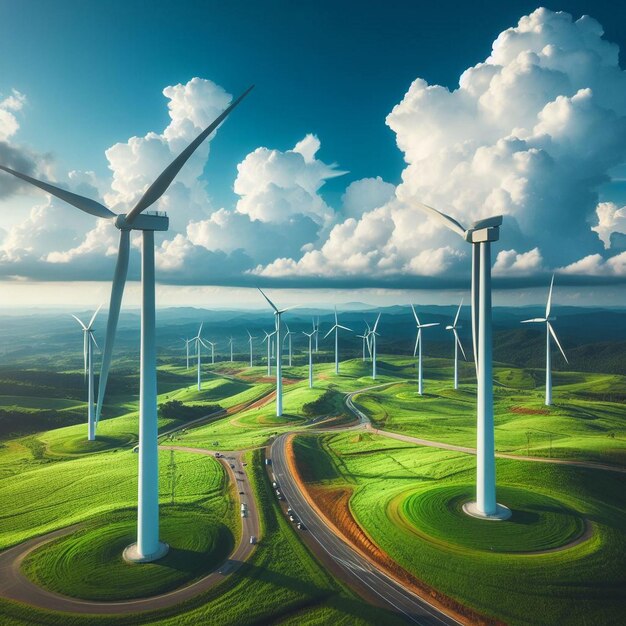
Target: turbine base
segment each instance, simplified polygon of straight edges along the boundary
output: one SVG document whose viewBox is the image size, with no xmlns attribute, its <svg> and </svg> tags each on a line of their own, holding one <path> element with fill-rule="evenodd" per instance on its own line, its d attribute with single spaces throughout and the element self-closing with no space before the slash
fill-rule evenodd
<svg viewBox="0 0 626 626">
<path fill-rule="evenodd" d="M 169 550 L 169 545 L 163 542 L 159 542 L 157 551 L 149 555 L 142 555 L 139 553 L 137 543 L 131 544 L 124 549 L 123 554 L 124 560 L 130 563 L 146 563 L 155 561 L 165 556 Z"/>
<path fill-rule="evenodd" d="M 496 513 L 488 515 L 479 510 L 476 502 L 468 502 L 462 505 L 463 512 L 474 518 L 492 521 L 501 521 L 509 519 L 513 512 L 507 507 L 500 504 L 496 504 Z"/>
</svg>

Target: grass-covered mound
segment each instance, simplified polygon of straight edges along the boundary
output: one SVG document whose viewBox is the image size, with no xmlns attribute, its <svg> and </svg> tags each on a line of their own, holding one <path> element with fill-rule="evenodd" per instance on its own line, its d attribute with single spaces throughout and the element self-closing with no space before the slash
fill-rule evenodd
<svg viewBox="0 0 626 626">
<path fill-rule="evenodd" d="M 498 498 L 512 510 L 512 517 L 508 520 L 489 523 L 469 516 L 462 511 L 462 505 L 474 498 L 474 488 L 470 485 L 453 485 L 437 487 L 412 493 L 408 496 L 404 494 L 390 502 L 390 516 L 399 515 L 401 520 L 412 530 L 423 537 L 454 547 L 505 553 L 537 552 L 561 547 L 571 543 L 583 534 L 585 527 L 584 519 L 577 513 L 554 498 L 530 490 L 517 487 L 503 486 L 498 489 Z"/>
<path fill-rule="evenodd" d="M 121 433 L 115 436 L 99 435 L 92 441 L 88 441 L 86 433 L 80 434 L 73 433 L 65 437 L 61 438 L 52 439 L 46 449 L 45 456 L 69 456 L 89 454 L 133 445 L 137 441 L 137 437 L 131 433 Z"/>
<path fill-rule="evenodd" d="M 136 511 L 130 510 L 112 513 L 88 523 L 72 534 L 45 545 L 28 555 L 22 566 L 26 575 L 41 586 L 64 595 L 93 600 L 120 600 L 150 596 L 170 591 L 198 578 L 219 566 L 233 549 L 235 540 L 232 532 L 215 513 L 199 505 L 168 505 L 161 508 L 161 538 L 171 546 L 168 554 L 157 562 L 145 564 L 128 564 L 122 557 L 123 549 L 136 540 Z"/>
</svg>

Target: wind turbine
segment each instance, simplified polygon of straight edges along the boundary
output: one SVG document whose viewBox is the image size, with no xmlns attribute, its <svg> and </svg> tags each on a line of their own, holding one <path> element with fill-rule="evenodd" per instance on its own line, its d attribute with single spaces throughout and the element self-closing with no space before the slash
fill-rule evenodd
<svg viewBox="0 0 626 626">
<path fill-rule="evenodd" d="M 365 330 L 363 335 L 356 335 L 357 338 L 361 338 L 362 340 L 362 362 L 365 362 L 365 353 L 366 343 L 367 341 L 367 346 L 369 351 L 369 331 L 370 333 L 369 325 L 367 325 L 366 330 Z"/>
<path fill-rule="evenodd" d="M 371 346 L 370 350 L 372 358 L 372 376 L 373 380 L 376 380 L 376 373 L 377 375 L 376 366 L 376 358 L 377 354 L 376 349 L 377 344 L 376 337 L 380 335 L 376 331 L 381 316 L 380 312 L 372 329 L 368 333 L 368 337 L 371 337 Z"/>
<path fill-rule="evenodd" d="M 183 338 L 180 339 L 185 343 L 186 351 L 186 369 L 189 369 L 189 346 L 193 341 L 193 339 Z"/>
<path fill-rule="evenodd" d="M 339 328 L 350 332 L 354 332 L 352 330 L 344 326 L 338 324 L 338 319 L 336 307 L 334 312 L 335 316 L 335 324 L 328 332 L 323 338 L 327 338 L 334 330 L 335 334 L 335 372 L 337 376 L 339 373 L 338 344 L 338 334 Z"/>
<path fill-rule="evenodd" d="M 286 330 L 286 332 L 284 336 L 283 342 L 288 339 L 288 349 L 289 359 L 288 359 L 290 368 L 292 365 L 292 341 L 291 337 L 293 334 L 290 330 L 287 324 L 285 324 Z"/>
<path fill-rule="evenodd" d="M 290 307 L 280 310 L 275 305 L 260 288 L 257 288 L 270 305 L 274 311 L 276 329 L 272 335 L 276 335 L 276 414 L 278 417 L 282 416 L 283 409 L 282 404 L 282 381 L 281 328 L 281 324 L 282 314 L 296 307 Z"/>
<path fill-rule="evenodd" d="M 549 407 L 552 403 L 552 387 L 551 364 L 551 351 L 550 336 L 552 336 L 567 364 L 570 364 L 558 339 L 551 322 L 556 320 L 556 317 L 550 317 L 554 278 L 553 273 L 545 313 L 545 317 L 541 318 L 535 318 L 521 321 L 521 323 L 546 323 L 546 376 L 545 405 Z"/>
<path fill-rule="evenodd" d="M 204 343 L 201 338 L 201 334 L 203 323 L 201 323 L 198 333 L 191 341 L 195 342 L 195 346 L 197 359 L 197 387 L 198 391 L 201 391 L 201 345 L 207 347 Z"/>
<path fill-rule="evenodd" d="M 261 342 L 267 342 L 267 376 L 270 377 L 271 375 L 271 349 L 272 337 L 276 334 L 276 330 L 271 333 L 264 331 L 265 337 Z"/>
<path fill-rule="evenodd" d="M 471 286 L 472 308 L 472 333 L 477 380 L 477 469 L 476 502 L 465 504 L 464 509 L 468 514 L 488 519 L 505 519 L 511 516 L 510 510 L 496 502 L 495 449 L 493 405 L 491 271 L 491 242 L 499 240 L 499 230 L 503 220 L 502 216 L 496 216 L 476 221 L 467 230 L 455 219 L 423 203 L 415 202 L 416 206 L 429 214 L 472 245 L 472 273 Z"/>
<path fill-rule="evenodd" d="M 96 415 L 96 423 L 99 419 L 110 366 L 115 335 L 128 268 L 131 229 L 141 231 L 143 239 L 142 254 L 142 292 L 141 339 L 139 441 L 138 510 L 137 542 L 125 549 L 124 556 L 127 560 L 141 562 L 152 561 L 162 557 L 168 551 L 168 546 L 159 541 L 158 463 L 157 386 L 156 367 L 154 231 L 168 231 L 169 219 L 164 212 L 143 212 L 164 194 L 185 163 L 208 136 L 215 130 L 250 91 L 251 87 L 234 101 L 169 164 L 143 194 L 135 206 L 126 214 L 117 215 L 99 202 L 60 188 L 0 165 L 0 169 L 36 186 L 87 213 L 99 218 L 112 219 L 120 232 L 120 243 L 113 280 L 105 341 L 100 374 Z"/>
<path fill-rule="evenodd" d="M 230 337 L 229 338 L 230 356 L 230 361 L 232 364 L 233 360 L 233 342 L 234 340 L 232 336 Z"/>
<path fill-rule="evenodd" d="M 256 337 L 252 336 L 248 330 L 247 333 L 249 337 L 249 343 L 250 363 L 250 367 L 253 367 L 253 341 Z"/>
<path fill-rule="evenodd" d="M 86 326 L 76 315 L 72 315 L 82 328 L 83 332 L 83 340 L 84 372 L 87 379 L 88 387 L 88 440 L 91 441 L 95 440 L 95 433 L 96 423 L 95 419 L 94 390 L 93 353 L 93 346 L 98 347 L 94 337 L 92 328 L 96 317 L 102 305 L 100 305 L 91 318 Z"/>
<path fill-rule="evenodd" d="M 308 337 L 309 342 L 309 346 L 308 350 L 309 354 L 309 388 L 313 388 L 313 373 L 312 350 L 312 339 L 315 334 L 315 329 L 310 333 L 305 332 L 307 331 L 302 331 L 304 335 Z"/>
<path fill-rule="evenodd" d="M 410 304 L 416 321 L 417 333 L 414 351 L 414 356 L 419 353 L 418 360 L 418 394 L 423 396 L 423 376 L 422 353 L 422 347 L 423 343 L 422 336 L 422 329 L 439 325 L 439 323 L 422 324 L 418 317 L 413 304 Z"/>
<path fill-rule="evenodd" d="M 458 321 L 463 302 L 462 299 L 459 306 L 452 325 L 446 326 L 446 330 L 452 331 L 455 339 L 454 362 L 454 389 L 458 390 L 458 348 L 461 350 L 464 360 L 467 360 L 463 347 L 457 332 L 462 326 L 458 325 Z"/>
<path fill-rule="evenodd" d="M 210 345 L 211 353 L 211 363 L 214 364 L 215 362 L 215 355 L 214 350 L 216 343 L 217 342 L 212 342 L 208 340 L 205 342 L 201 340 L 204 346 L 208 349 Z"/>
</svg>

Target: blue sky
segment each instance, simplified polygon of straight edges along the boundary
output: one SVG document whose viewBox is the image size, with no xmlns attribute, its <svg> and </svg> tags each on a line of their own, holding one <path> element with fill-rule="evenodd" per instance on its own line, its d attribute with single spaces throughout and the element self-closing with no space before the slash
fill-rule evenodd
<svg viewBox="0 0 626 626">
<path fill-rule="evenodd" d="M 0 94 L 6 96 L 16 89 L 26 100 L 16 115 L 20 130 L 10 137 L 11 144 L 55 165 L 48 176 L 61 182 L 70 170 L 91 171 L 104 182 L 95 185 L 102 195 L 110 172 L 105 149 L 151 132 L 162 133 L 169 121 L 163 89 L 198 77 L 215 83 L 234 96 L 252 82 L 258 87 L 213 141 L 200 184 L 205 185 L 212 208 L 233 210 L 245 195 L 259 203 L 257 190 L 233 193 L 238 165 L 260 146 L 285 153 L 311 133 L 320 141 L 314 159 L 329 168 L 348 172 L 344 175 L 321 174 L 313 193 L 342 218 L 364 218 L 342 206 L 345 190 L 352 182 L 377 177 L 396 186 L 414 174 L 406 162 L 408 151 L 397 146 L 410 132 L 400 124 L 394 129 L 384 122 L 394 107 L 402 103 L 413 80 L 419 79 L 454 91 L 463 72 L 488 58 L 497 35 L 537 9 L 534 2 L 408 2 L 384 3 L 340 2 L 111 2 L 94 4 L 77 1 L 54 3 L 33 1 L 0 4 Z M 623 250 L 619 225 L 613 233 L 604 229 L 605 245 L 581 235 L 581 255 L 553 255 L 539 244 L 540 259 L 518 256 L 532 253 L 532 229 L 506 243 L 512 254 L 502 260 L 502 280 L 519 280 L 521 285 L 540 284 L 553 269 L 566 268 L 589 256 L 601 256 L 566 274 L 564 282 L 585 282 L 571 276 L 595 276 L 595 281 L 620 281 L 619 270 L 607 269 L 606 261 Z M 241 272 L 263 266 L 255 276 L 328 288 L 333 283 L 333 267 L 350 267 L 355 257 L 325 264 L 322 269 L 301 263 L 302 253 L 290 250 L 283 256 L 292 263 L 277 266 L 272 259 L 244 248 L 250 259 Z M 614 2 L 542 3 L 550 9 L 568 11 L 575 20 L 587 12 L 603 26 L 604 39 L 620 46 L 622 60 L 626 46 L 626 7 Z M 589 188 L 598 192 L 585 209 L 591 217 L 596 203 L 605 200 L 616 204 L 607 227 L 619 222 L 626 197 L 622 180 L 623 155 L 615 155 Z M 306 251 L 321 249 L 341 220 L 321 216 L 312 236 L 303 221 L 293 239 L 310 247 Z M 7 232 L 34 201 L 20 192 L 3 199 L 0 226 Z M 434 272 L 415 270 L 416 287 L 432 285 L 432 275 L 445 277 L 442 286 L 456 286 L 465 274 L 460 265 L 453 281 L 448 279 L 457 266 Z M 419 250 L 404 255 L 392 273 L 379 272 L 380 287 L 399 286 L 411 259 L 421 259 Z M 33 269 L 32 258 L 13 274 L 28 280 L 54 280 L 54 270 Z M 373 273 L 367 266 L 348 272 L 342 281 L 361 286 Z M 62 271 L 57 279 L 93 280 L 97 276 Z M 217 284 L 243 284 L 239 277 L 220 277 Z M 218 261 L 226 263 L 235 258 L 231 248 Z M 436 264 L 436 257 L 425 255 L 424 264 Z M 168 283 L 192 282 L 173 277 Z M 441 240 L 438 249 L 445 249 L 449 242 Z M 189 218 L 200 224 L 201 215 Z"/>
</svg>

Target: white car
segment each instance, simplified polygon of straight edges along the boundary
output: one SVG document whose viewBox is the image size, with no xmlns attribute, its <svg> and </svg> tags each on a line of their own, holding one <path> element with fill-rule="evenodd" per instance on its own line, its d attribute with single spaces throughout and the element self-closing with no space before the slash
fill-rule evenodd
<svg viewBox="0 0 626 626">
<path fill-rule="evenodd" d="M 257 539 L 256 536 L 251 536 L 250 539 L 250 544 L 255 544 L 257 543 Z"/>
</svg>

